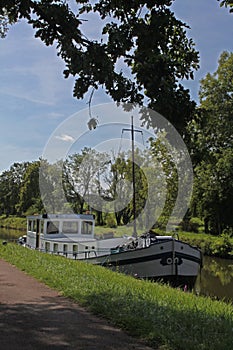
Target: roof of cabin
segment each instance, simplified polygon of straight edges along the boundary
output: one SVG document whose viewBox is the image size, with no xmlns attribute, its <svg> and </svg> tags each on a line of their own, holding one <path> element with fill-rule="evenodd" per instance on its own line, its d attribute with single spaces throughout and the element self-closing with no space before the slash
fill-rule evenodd
<svg viewBox="0 0 233 350">
<path fill-rule="evenodd" d="M 90 214 L 42 214 L 40 215 L 35 215 L 27 216 L 27 220 L 43 219 L 58 220 L 66 219 L 75 220 L 79 219 L 88 220 L 94 220 L 94 215 Z"/>
</svg>

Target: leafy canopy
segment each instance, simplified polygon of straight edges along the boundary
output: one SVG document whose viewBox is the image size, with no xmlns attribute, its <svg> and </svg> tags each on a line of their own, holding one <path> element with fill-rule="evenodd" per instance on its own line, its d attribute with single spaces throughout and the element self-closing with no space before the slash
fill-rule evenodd
<svg viewBox="0 0 233 350">
<path fill-rule="evenodd" d="M 233 120 L 232 116 L 233 106 L 233 53 L 223 52 L 220 57 L 217 70 L 212 74 L 208 73 L 205 78 L 201 80 L 200 97 L 200 107 L 198 112 L 195 117 L 189 125 L 189 131 L 193 158 L 195 165 L 195 170 L 194 197 L 193 202 L 194 206 L 197 210 L 197 214 L 205 218 L 210 230 L 216 233 L 220 233 L 225 229 L 233 225 L 232 213 L 233 191 L 233 185 L 232 181 L 233 173 Z"/>
<path fill-rule="evenodd" d="M 222 7 L 223 6 L 228 7 L 229 6 L 230 8 L 230 12 L 233 12 L 233 1 L 231 0 L 217 0 L 220 1 L 220 6 Z"/>
<path fill-rule="evenodd" d="M 182 129 L 185 121 L 189 118 L 195 106 L 190 100 L 189 91 L 184 89 L 180 82 L 184 78 L 188 79 L 193 77 L 194 70 L 198 68 L 198 54 L 195 50 L 193 40 L 186 37 L 186 24 L 175 18 L 174 14 L 169 8 L 173 1 L 169 0 L 146 1 L 138 0 L 129 1 L 121 0 L 78 1 L 72 2 L 61 0 L 0 0 L 0 14 L 2 19 L 3 31 L 6 26 L 6 17 L 10 24 L 16 22 L 23 17 L 35 30 L 35 36 L 39 38 L 47 45 L 56 44 L 58 53 L 66 63 L 65 77 L 74 76 L 75 82 L 73 94 L 78 98 L 83 98 L 90 88 L 97 89 L 102 86 L 108 95 L 116 102 L 143 103 L 161 113 L 176 125 L 178 129 Z M 88 38 L 86 28 L 88 24 L 92 24 L 93 14 L 98 15 L 101 34 L 97 39 Z"/>
</svg>

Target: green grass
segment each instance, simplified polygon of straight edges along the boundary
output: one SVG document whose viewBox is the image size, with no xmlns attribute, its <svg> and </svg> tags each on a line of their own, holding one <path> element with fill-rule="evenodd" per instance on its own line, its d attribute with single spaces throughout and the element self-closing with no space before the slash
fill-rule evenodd
<svg viewBox="0 0 233 350">
<path fill-rule="evenodd" d="M 171 350 L 231 350 L 233 341 L 233 305 L 222 302 L 209 299 L 211 298 L 200 297 L 158 284 L 139 280 L 114 272 L 102 267 L 98 267 L 88 264 L 30 250 L 14 244 L 0 245 L 0 257 L 8 261 L 24 271 L 57 290 L 65 296 L 71 298 L 94 313 L 104 317 L 136 337 L 143 339 L 155 349 Z"/>
</svg>

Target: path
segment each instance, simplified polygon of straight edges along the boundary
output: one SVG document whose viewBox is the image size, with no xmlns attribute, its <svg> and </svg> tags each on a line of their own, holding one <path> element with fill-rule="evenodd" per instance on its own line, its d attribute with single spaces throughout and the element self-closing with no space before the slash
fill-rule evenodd
<svg viewBox="0 0 233 350">
<path fill-rule="evenodd" d="M 112 326 L 106 321 L 93 315 L 84 309 L 68 299 L 61 296 L 55 291 L 49 288 L 11 265 L 0 259 L 0 348 L 4 350 L 45 350 L 49 349 L 60 350 L 70 349 L 83 350 L 152 350 L 136 339 L 129 336 L 119 329 Z"/>
</svg>

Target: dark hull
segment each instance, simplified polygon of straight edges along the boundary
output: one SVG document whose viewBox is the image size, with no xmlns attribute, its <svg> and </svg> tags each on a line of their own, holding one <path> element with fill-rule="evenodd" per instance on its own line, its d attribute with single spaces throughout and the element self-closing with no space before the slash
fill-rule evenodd
<svg viewBox="0 0 233 350">
<path fill-rule="evenodd" d="M 164 241 L 150 246 L 146 248 L 126 251 L 108 255 L 85 259 L 85 261 L 96 265 L 100 265 L 109 268 L 114 271 L 122 272 L 130 275 L 136 278 L 162 282 L 167 283 L 174 287 L 179 287 L 183 289 L 191 290 L 194 286 L 202 263 L 201 252 L 197 249 L 183 242 L 177 241 Z"/>
</svg>

